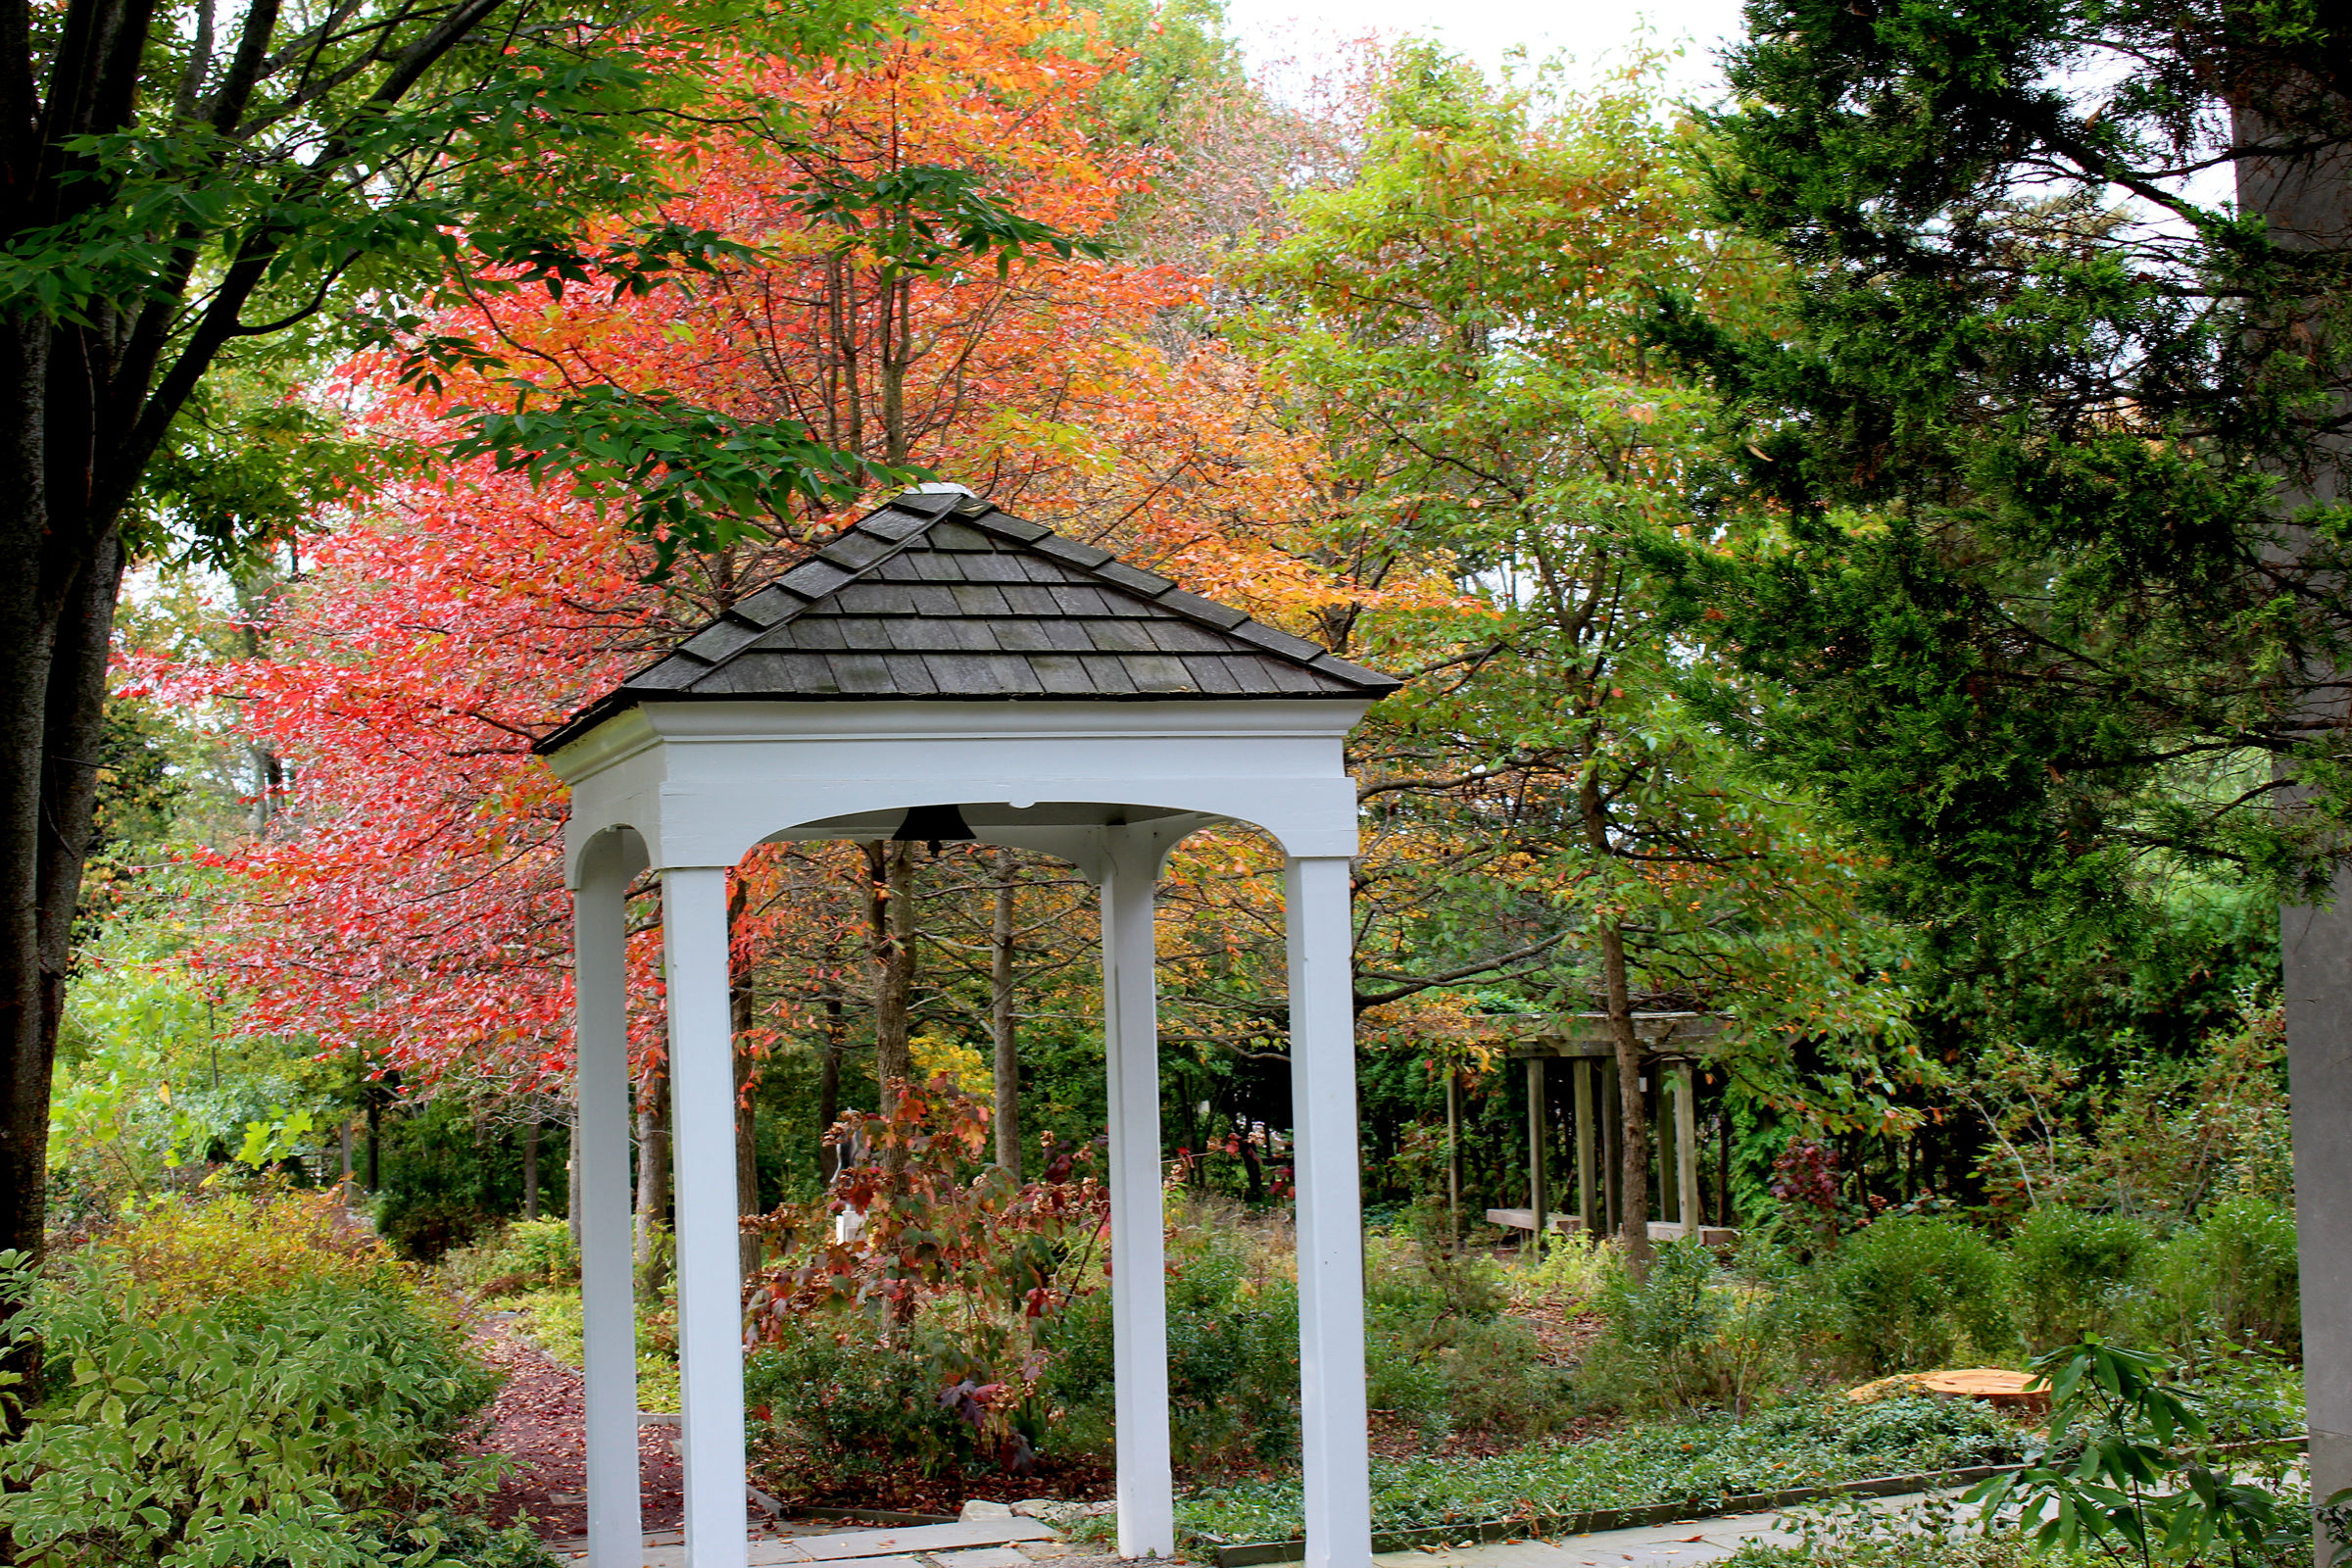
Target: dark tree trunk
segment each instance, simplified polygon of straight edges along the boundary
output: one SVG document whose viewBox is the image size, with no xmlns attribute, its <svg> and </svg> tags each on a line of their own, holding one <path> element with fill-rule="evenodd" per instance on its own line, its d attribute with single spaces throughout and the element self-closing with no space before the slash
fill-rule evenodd
<svg viewBox="0 0 2352 1568">
<path fill-rule="evenodd" d="M 758 1186 L 756 1107 L 753 1095 L 758 1075 L 751 1043 L 757 1008 L 756 977 L 749 967 L 736 963 L 730 970 L 730 1023 L 733 1051 L 737 1205 L 740 1219 L 755 1218 L 762 1213 Z M 760 1271 L 762 1249 L 755 1231 L 739 1227 L 739 1273 L 747 1282 Z M 729 930 L 739 930 L 746 913 L 748 888 L 740 877 L 730 878 Z"/>
<path fill-rule="evenodd" d="M 825 1043 L 819 1064 L 816 1167 L 821 1180 L 830 1185 L 844 1154 L 824 1141 L 840 1115 L 840 1079 L 847 1039 L 847 1019 L 842 999 L 836 992 L 824 998 L 825 1023 Z"/>
<path fill-rule="evenodd" d="M 869 934 L 875 985 L 876 1068 L 885 1109 L 895 1102 L 898 1085 L 909 1082 L 914 1075 L 909 1043 L 910 1006 L 915 975 L 913 879 L 915 844 L 876 841 L 863 846 L 869 880 Z"/>
<path fill-rule="evenodd" d="M 662 1276 L 657 1246 L 660 1231 L 667 1222 L 670 1198 L 669 1089 L 665 1067 L 652 1067 L 642 1077 L 639 1102 L 636 1234 L 636 1258 L 642 1290 L 650 1296 L 659 1292 Z"/>
<path fill-rule="evenodd" d="M 365 1161 L 365 1179 L 368 1190 L 371 1195 L 381 1189 L 381 1152 L 383 1111 L 395 1097 L 397 1074 L 388 1073 L 382 1077 L 373 1079 L 368 1083 L 366 1103 L 367 1125 Z"/>
<path fill-rule="evenodd" d="M 523 1190 L 523 1217 L 527 1220 L 537 1220 L 540 1208 L 540 1172 L 539 1161 L 541 1129 L 538 1117 L 534 1114 L 524 1122 L 521 1132 L 521 1154 Z"/>
<path fill-rule="evenodd" d="M 1014 980 L 1014 923 L 1017 861 L 1014 850 L 1000 848 L 995 851 L 994 906 L 991 932 L 991 1022 L 996 1158 L 1017 1180 L 1022 1172 L 1022 1148 L 1019 1123 L 1019 1081 Z"/>
<path fill-rule="evenodd" d="M 1607 1011 L 1618 1070 L 1620 1115 L 1619 1238 L 1627 1263 L 1638 1279 L 1646 1276 L 1652 1255 L 1647 1226 L 1650 1146 L 1644 1098 L 1642 1088 L 1642 1054 L 1632 1014 L 1629 977 L 1622 928 L 1613 917 L 1597 921 Z M 1588 775 L 1580 789 L 1580 809 L 1589 846 L 1597 857 L 1611 854 L 1605 806 L 1601 800 L 1597 780 Z"/>
<path fill-rule="evenodd" d="M 754 1092 L 757 1080 L 754 1058 L 747 1043 L 754 1016 L 754 990 L 747 981 L 734 986 L 731 1002 L 736 1044 L 733 1070 L 736 1109 L 735 1125 L 736 1172 L 739 1216 L 752 1219 L 763 1212 L 760 1200 L 757 1161 L 757 1124 Z M 748 1228 L 740 1232 L 740 1272 L 747 1281 L 758 1273 L 761 1262 L 761 1248 L 757 1234 Z"/>
</svg>

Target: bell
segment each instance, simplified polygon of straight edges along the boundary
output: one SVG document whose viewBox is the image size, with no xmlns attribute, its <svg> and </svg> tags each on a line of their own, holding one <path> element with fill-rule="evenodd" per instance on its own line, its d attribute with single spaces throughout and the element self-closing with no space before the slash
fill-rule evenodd
<svg viewBox="0 0 2352 1568">
<path fill-rule="evenodd" d="M 935 856 L 943 842 L 970 842 L 975 838 L 956 805 L 915 807 L 908 810 L 893 837 L 892 842 L 924 842 Z"/>
</svg>

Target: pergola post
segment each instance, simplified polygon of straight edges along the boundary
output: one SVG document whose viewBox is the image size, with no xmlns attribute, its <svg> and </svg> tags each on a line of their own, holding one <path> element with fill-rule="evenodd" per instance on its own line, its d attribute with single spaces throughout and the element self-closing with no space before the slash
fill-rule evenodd
<svg viewBox="0 0 2352 1568">
<path fill-rule="evenodd" d="M 1602 1172 L 1601 1189 L 1604 1229 L 1612 1235 L 1620 1230 L 1623 1220 L 1620 1200 L 1622 1114 L 1621 1095 L 1624 1091 L 1614 1057 L 1602 1061 L 1600 1066 L 1601 1135 L 1600 1146 Z"/>
<path fill-rule="evenodd" d="M 1541 1056 L 1530 1056 L 1525 1063 L 1528 1109 L 1531 1232 L 1530 1253 L 1540 1260 L 1543 1252 L 1542 1239 L 1547 1221 L 1545 1094 L 1544 1059 Z"/>
<path fill-rule="evenodd" d="M 624 900 L 629 874 L 615 835 L 606 835 L 584 858 L 574 899 L 574 1044 L 577 1083 L 576 1167 L 579 1173 L 579 1238 L 583 1302 L 584 1435 L 589 1568 L 636 1568 L 643 1561 L 635 1362 L 628 1131 L 629 1108 Z"/>
<path fill-rule="evenodd" d="M 1111 828 L 1101 897 L 1108 1103 L 1118 1554 L 1174 1556 L 1173 1485 L 1168 1404 L 1153 906 L 1160 846 L 1143 831 Z"/>
<path fill-rule="evenodd" d="M 1364 1382 L 1362 1254 L 1349 906 L 1350 861 L 1343 858 L 1290 858 L 1286 862 L 1290 1024 L 1294 1109 L 1306 1568 L 1367 1568 L 1371 1557 L 1367 1413 Z"/>
<path fill-rule="evenodd" d="M 1688 1058 L 1671 1064 L 1675 1098 L 1674 1128 L 1676 1171 L 1677 1219 L 1684 1227 L 1685 1236 L 1698 1236 L 1700 1223 L 1697 1185 L 1697 1159 L 1695 1107 L 1695 1077 L 1693 1064 Z"/>
<path fill-rule="evenodd" d="M 1593 1064 L 1589 1057 L 1573 1058 L 1573 1074 L 1576 1137 L 1576 1159 L 1579 1212 L 1586 1237 L 1597 1236 L 1603 1227 L 1595 1191 L 1595 1167 L 1593 1144 Z"/>
<path fill-rule="evenodd" d="M 687 1560 L 697 1568 L 744 1568 L 748 1553 L 742 1345 L 743 1327 L 728 924 L 724 867 L 689 867 L 664 870 L 662 883 L 673 1121 L 684 1524 Z"/>
</svg>

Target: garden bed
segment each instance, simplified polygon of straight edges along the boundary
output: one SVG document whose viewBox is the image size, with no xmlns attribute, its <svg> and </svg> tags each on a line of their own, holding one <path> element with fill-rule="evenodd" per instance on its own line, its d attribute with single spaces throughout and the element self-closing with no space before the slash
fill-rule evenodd
<svg viewBox="0 0 2352 1568">
<path fill-rule="evenodd" d="M 1894 1398 L 1857 1409 L 1832 1400 L 1792 1405 L 1739 1421 L 1714 1417 L 1632 1429 L 1579 1444 L 1545 1444 L 1485 1458 L 1375 1459 L 1372 1468 L 1373 1528 L 1383 1538 L 1424 1532 L 1461 1540 L 1485 1527 L 1514 1527 L 1522 1534 L 1608 1514 L 1664 1509 L 1664 1520 L 1723 1508 L 1726 1503 L 1923 1473 L 1963 1471 L 2009 1462 L 2019 1454 L 2020 1428 L 1980 1405 L 1919 1398 Z M 1197 1490 L 1176 1504 L 1180 1541 L 1200 1550 L 1267 1545 L 1298 1539 L 1304 1529 L 1299 1482 L 1284 1479 Z"/>
</svg>

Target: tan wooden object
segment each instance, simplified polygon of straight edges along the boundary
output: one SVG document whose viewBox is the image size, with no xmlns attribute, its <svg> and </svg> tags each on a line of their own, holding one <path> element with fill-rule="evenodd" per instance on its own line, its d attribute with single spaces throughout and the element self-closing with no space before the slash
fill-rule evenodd
<svg viewBox="0 0 2352 1568">
<path fill-rule="evenodd" d="M 2034 1374 L 2002 1368 L 1975 1368 L 1905 1374 L 1880 1379 L 1848 1391 L 1847 1397 L 1860 1403 L 1911 1393 L 1925 1393 L 1947 1398 L 1968 1397 L 1983 1399 L 1998 1407 L 2032 1413 L 2046 1413 L 2050 1403 L 2048 1388 Z"/>
</svg>

